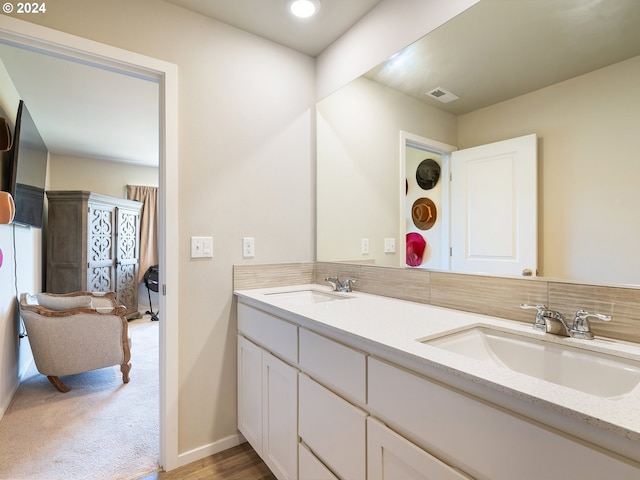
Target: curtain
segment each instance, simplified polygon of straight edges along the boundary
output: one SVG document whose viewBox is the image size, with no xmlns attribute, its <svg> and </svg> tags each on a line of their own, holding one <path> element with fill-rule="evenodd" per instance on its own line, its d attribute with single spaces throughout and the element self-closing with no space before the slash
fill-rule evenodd
<svg viewBox="0 0 640 480">
<path fill-rule="evenodd" d="M 158 243 L 157 239 L 158 221 L 158 188 L 149 186 L 127 185 L 127 198 L 131 200 L 135 200 L 143 203 L 140 218 L 140 261 L 139 268 L 138 283 L 142 283 L 144 275 L 150 266 L 158 264 Z"/>
</svg>

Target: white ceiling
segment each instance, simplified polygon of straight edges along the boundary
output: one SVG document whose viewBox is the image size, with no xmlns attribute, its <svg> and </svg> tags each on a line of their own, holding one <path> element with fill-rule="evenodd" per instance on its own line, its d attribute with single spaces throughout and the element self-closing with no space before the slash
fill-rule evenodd
<svg viewBox="0 0 640 480">
<path fill-rule="evenodd" d="M 100 159 L 149 166 L 157 166 L 159 155 L 159 89 L 157 83 L 116 72 L 98 68 L 74 61 L 0 43 L 0 56 L 20 96 L 24 101 L 45 143 L 52 154 Z"/>
<path fill-rule="evenodd" d="M 308 19 L 296 18 L 286 10 L 286 0 L 164 0 L 166 1 L 220 21 L 309 55 L 315 57 L 344 33 L 382 0 L 320 0 L 322 6 L 316 16 Z"/>
<path fill-rule="evenodd" d="M 551 1 L 529 0 L 483 0 L 397 54 L 388 61 L 369 71 L 365 77 L 456 115 L 460 115 L 564 81 L 636 56 L 640 55 L 640 0 L 557 0 Z M 449 103 L 444 104 L 425 94 L 439 87 L 461 97 Z"/>
<path fill-rule="evenodd" d="M 157 166 L 159 157 L 158 118 L 158 85 L 150 81 L 80 63 L 64 58 L 0 43 L 0 56 L 21 97 L 25 102 L 50 152 L 57 155 L 102 159 L 149 166 Z M 285 8 L 285 0 L 165 0 L 171 3 L 189 9 L 312 56 L 317 55 L 378 4 L 382 0 L 322 0 L 321 9 L 315 18 L 303 20 L 294 18 Z"/>
</svg>

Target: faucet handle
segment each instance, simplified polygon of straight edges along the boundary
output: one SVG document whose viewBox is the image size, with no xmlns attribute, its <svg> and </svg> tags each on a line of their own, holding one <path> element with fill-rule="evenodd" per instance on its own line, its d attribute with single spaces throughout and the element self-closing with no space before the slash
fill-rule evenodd
<svg viewBox="0 0 640 480">
<path fill-rule="evenodd" d="M 593 318 L 607 322 L 612 320 L 612 316 L 595 313 L 591 313 L 583 309 L 579 309 L 576 313 L 573 325 L 570 332 L 571 336 L 575 338 L 590 339 L 594 339 L 594 334 L 592 333 L 589 318 Z"/>
<path fill-rule="evenodd" d="M 520 308 L 525 309 L 533 309 L 537 310 L 535 321 L 533 328 L 540 331 L 547 332 L 547 323 L 544 317 L 547 311 L 548 313 L 548 308 L 546 305 L 542 304 L 533 305 L 529 304 L 520 304 Z"/>
<path fill-rule="evenodd" d="M 350 278 L 351 277 L 347 277 L 343 280 L 342 284 L 343 288 L 342 289 L 343 292 L 351 292 L 352 290 L 352 285 L 353 285 L 357 283 L 356 279 Z"/>
<path fill-rule="evenodd" d="M 538 313 L 541 313 L 548 308 L 546 305 L 542 304 L 533 305 L 529 304 L 520 304 L 520 308 L 525 309 L 536 309 Z"/>
<path fill-rule="evenodd" d="M 339 291 L 342 287 L 342 285 L 340 281 L 338 276 L 332 276 L 330 277 L 326 277 L 323 281 L 329 282 L 332 286 L 333 291 Z"/>
</svg>

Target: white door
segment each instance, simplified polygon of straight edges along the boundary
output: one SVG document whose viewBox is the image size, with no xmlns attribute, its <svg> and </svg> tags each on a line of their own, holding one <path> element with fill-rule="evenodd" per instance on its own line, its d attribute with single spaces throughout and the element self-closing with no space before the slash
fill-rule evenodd
<svg viewBox="0 0 640 480">
<path fill-rule="evenodd" d="M 537 264 L 537 138 L 534 134 L 454 152 L 451 157 L 451 270 L 459 272 L 489 273 L 509 275 L 535 275 Z"/>
</svg>

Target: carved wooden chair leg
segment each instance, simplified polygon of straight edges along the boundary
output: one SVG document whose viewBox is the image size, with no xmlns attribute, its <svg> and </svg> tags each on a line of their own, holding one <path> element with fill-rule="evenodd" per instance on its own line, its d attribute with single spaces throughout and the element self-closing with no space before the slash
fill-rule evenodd
<svg viewBox="0 0 640 480">
<path fill-rule="evenodd" d="M 63 393 L 66 393 L 70 391 L 70 389 L 56 376 L 47 376 L 48 379 L 53 386 L 58 390 Z"/>
<path fill-rule="evenodd" d="M 123 383 L 129 383 L 130 378 L 129 377 L 129 372 L 131 368 L 131 363 L 125 363 L 121 365 L 121 370 L 123 379 Z"/>
</svg>

